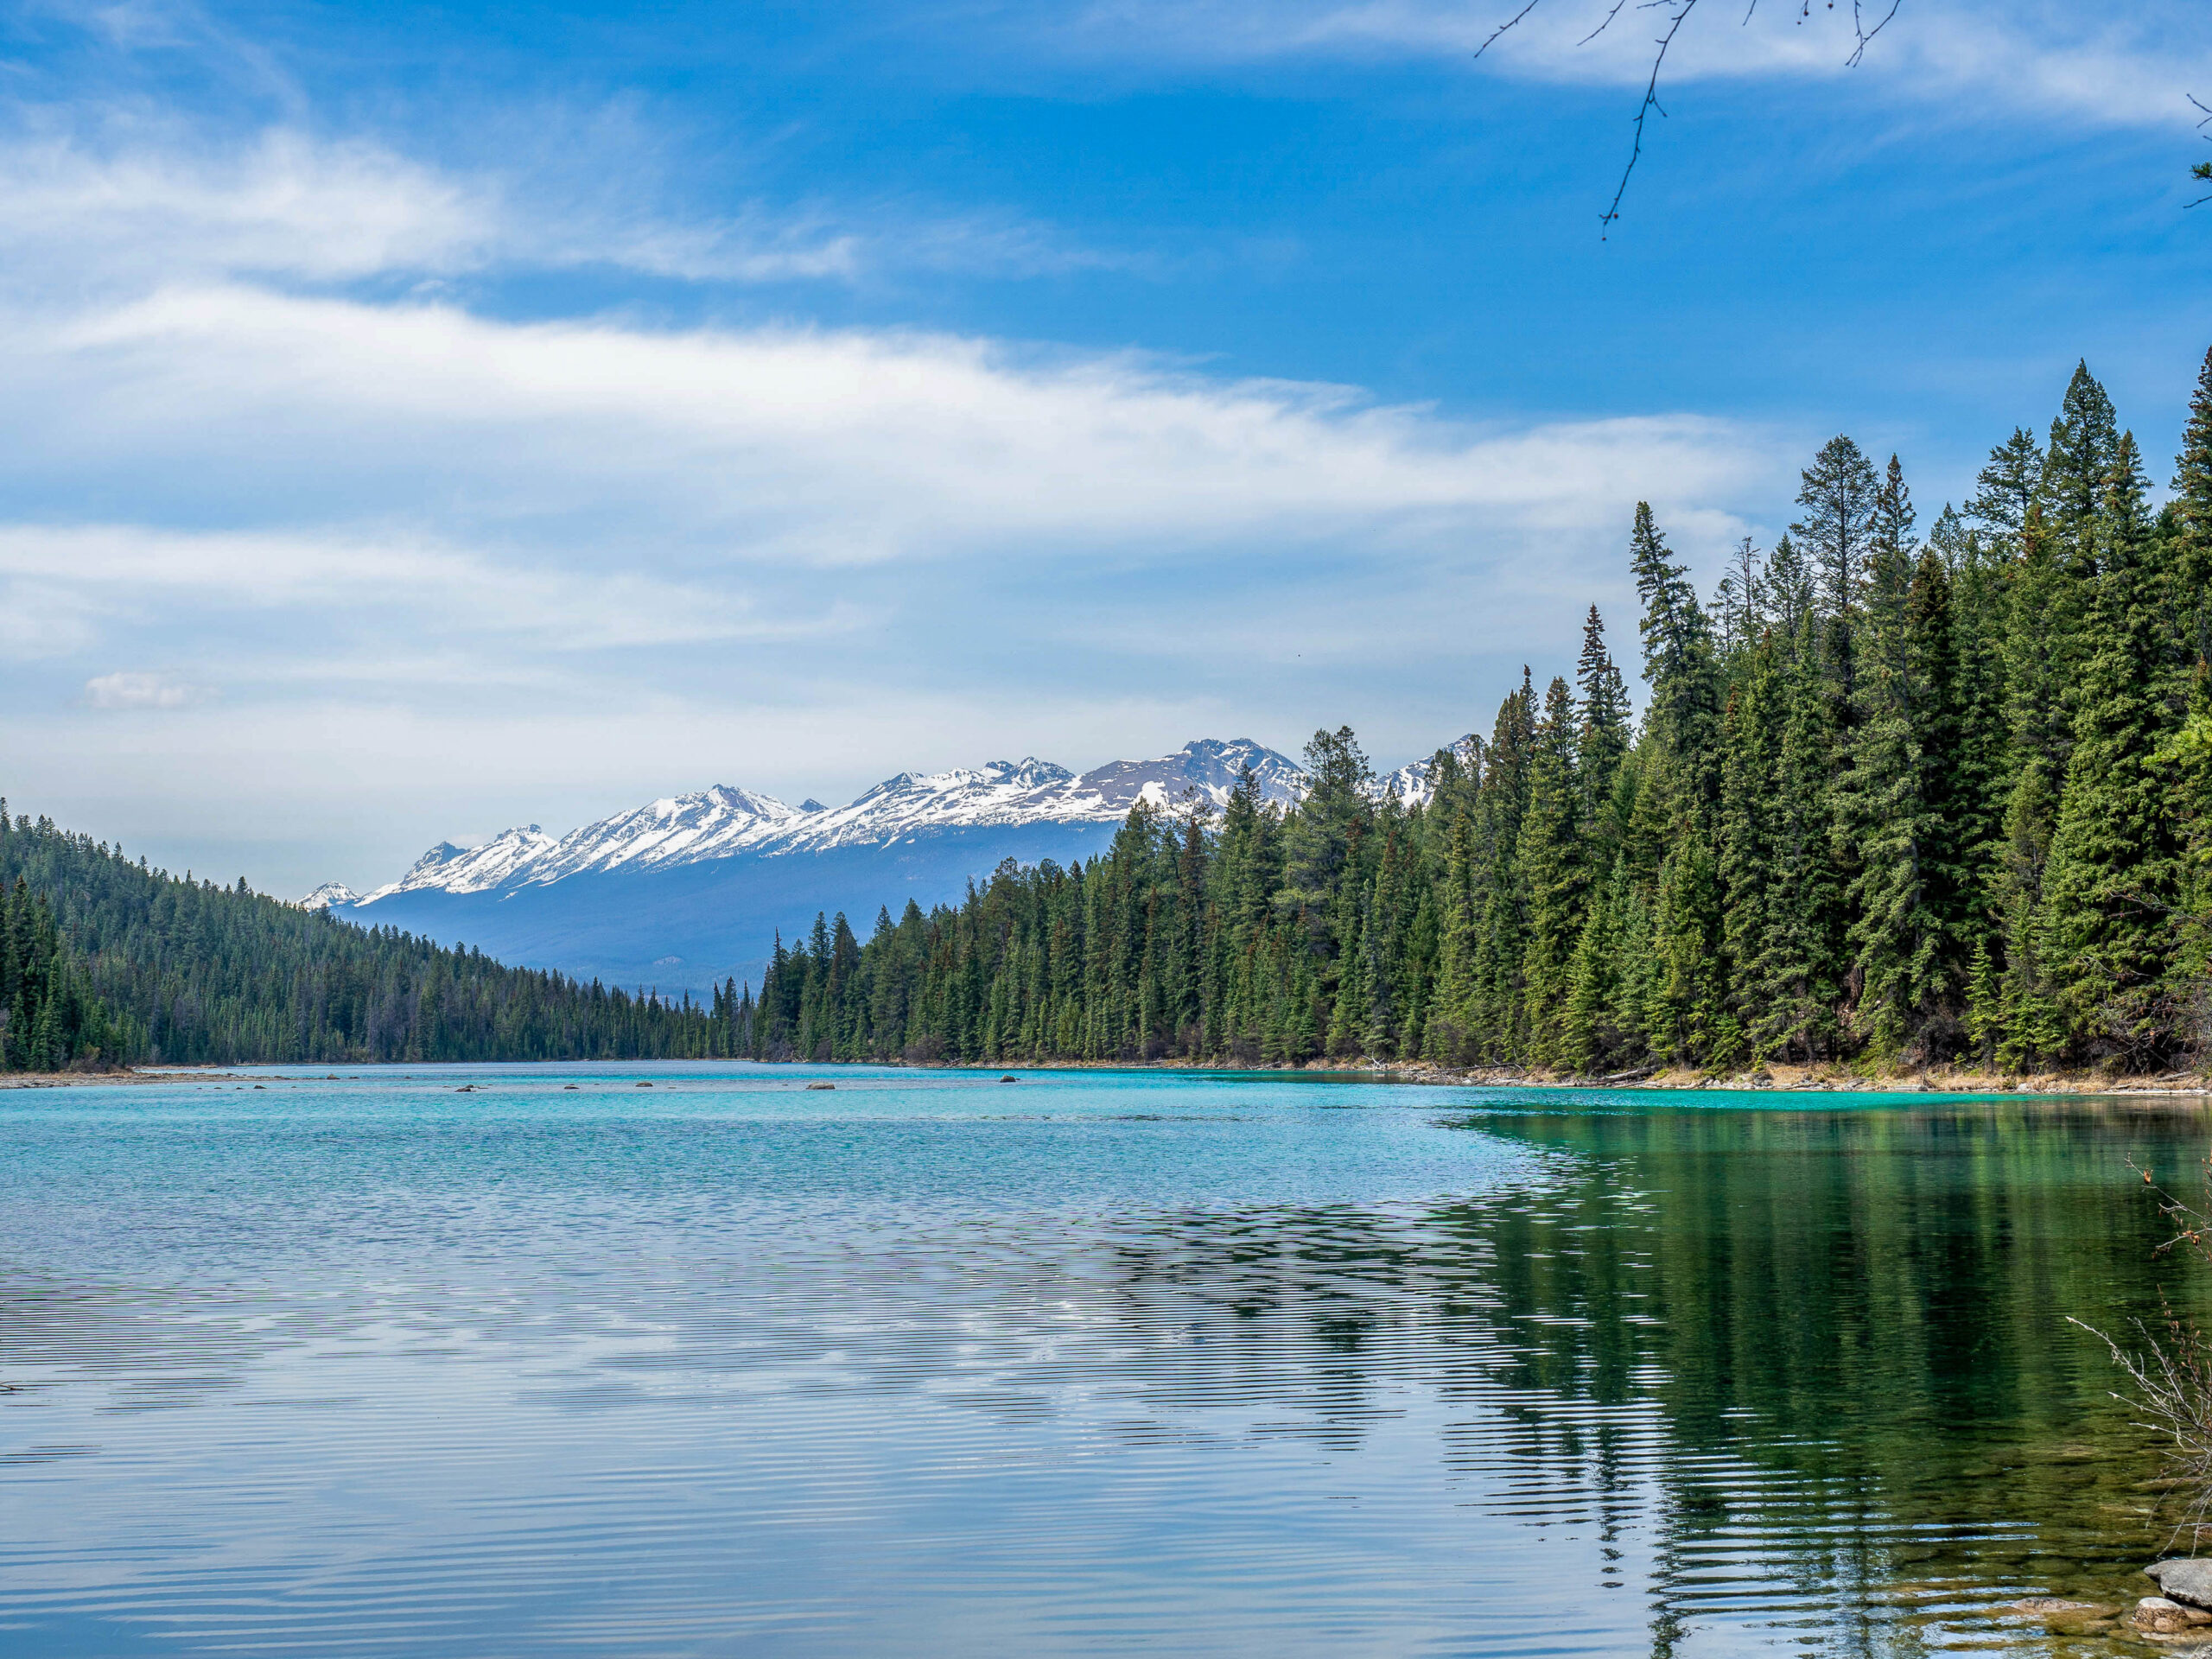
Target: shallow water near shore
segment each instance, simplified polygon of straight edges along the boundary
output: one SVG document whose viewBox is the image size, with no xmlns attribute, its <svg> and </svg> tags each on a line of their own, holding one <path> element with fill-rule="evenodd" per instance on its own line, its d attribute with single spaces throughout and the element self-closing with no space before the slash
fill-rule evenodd
<svg viewBox="0 0 2212 1659">
<path fill-rule="evenodd" d="M 2152 1652 L 2107 1623 L 2050 1626 L 2012 1604 L 2048 1595 L 2124 1608 L 2164 1541 L 2152 1449 L 2114 1400 L 2109 1357 L 2067 1314 L 2109 1328 L 2205 1303 L 2212 1269 L 2154 1253 L 2165 1231 L 2129 1160 L 2188 1188 L 2212 1139 L 2202 1103 L 2144 1099 L 1521 1092 L 1229 1074 L 925 1072 L 677 1065 L 300 1070 L 0 1096 L 0 1643 L 35 1654 L 1331 1653 Z"/>
</svg>

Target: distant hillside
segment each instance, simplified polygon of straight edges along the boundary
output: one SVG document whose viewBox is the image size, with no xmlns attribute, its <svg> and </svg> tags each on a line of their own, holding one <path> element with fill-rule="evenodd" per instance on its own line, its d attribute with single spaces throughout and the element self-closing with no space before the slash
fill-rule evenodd
<svg viewBox="0 0 2212 1659">
<path fill-rule="evenodd" d="M 363 928 L 237 887 L 170 876 L 88 836 L 64 832 L 46 819 L 10 818 L 0 801 L 0 880 L 11 891 L 7 942 L 16 944 L 24 916 L 50 917 L 62 950 L 60 965 L 41 969 L 64 988 L 60 1014 L 71 995 L 96 999 L 99 1008 L 73 1016 L 92 1024 L 68 1051 L 41 1050 L 49 1064 L 105 1040 L 115 1058 L 163 1063 L 499 1060 L 705 1057 L 730 1052 L 730 1024 L 711 1007 L 658 1001 L 551 973 L 504 966 L 474 949 L 446 949 L 391 927 Z M 5 1056 L 21 1054 L 27 1028 L 0 1026 Z M 0 1007 L 19 996 L 0 961 Z"/>
</svg>

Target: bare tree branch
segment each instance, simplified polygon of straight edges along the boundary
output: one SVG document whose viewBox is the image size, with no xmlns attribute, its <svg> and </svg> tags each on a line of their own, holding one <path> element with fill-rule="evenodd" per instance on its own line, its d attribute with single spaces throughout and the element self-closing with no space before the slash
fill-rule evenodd
<svg viewBox="0 0 2212 1659">
<path fill-rule="evenodd" d="M 1656 109 L 1662 119 L 1667 115 L 1656 99 L 1656 85 L 1668 51 L 1681 25 L 1694 9 L 1698 0 L 1678 0 L 1679 9 L 1674 13 L 1665 34 L 1659 40 L 1644 95 L 1635 118 L 1633 146 L 1612 200 L 1601 219 L 1601 240 L 1607 238 L 1611 224 L 1618 220 L 1620 206 L 1643 149 L 1647 120 L 1651 111 Z M 1616 0 L 1616 14 L 1623 0 Z"/>
<path fill-rule="evenodd" d="M 1611 202 L 1600 219 L 1602 240 L 1618 219 L 1625 193 L 1643 151 L 1648 121 L 1655 110 L 1662 119 L 1668 115 L 1657 97 L 1657 83 L 1673 40 L 1700 0 L 1639 0 L 1637 10 L 1660 10 L 1669 13 L 1665 30 L 1657 41 L 1645 90 L 1634 119 L 1631 150 Z M 1846 67 L 1856 67 L 1862 60 L 1867 46 L 1898 13 L 1904 0 L 1891 0 L 1878 21 L 1868 26 L 1867 18 L 1882 0 L 1852 0 L 1852 25 L 1855 41 Z M 1544 0 L 1524 0 L 1519 10 L 1492 30 L 1472 55 L 1478 60 L 1503 35 L 1532 14 Z M 1600 21 L 1577 45 L 1586 46 L 1604 34 L 1628 5 L 1630 0 L 1613 0 Z M 1810 19 L 1813 0 L 1800 0 L 1798 22 Z M 1756 12 L 1759 0 L 1749 0 L 1741 23 L 1747 26 Z M 2212 168 L 2200 168 L 2200 176 L 2212 178 Z"/>
<path fill-rule="evenodd" d="M 1861 8 L 1861 0 L 1853 0 L 1853 16 L 1855 42 L 1854 49 L 1847 60 L 1847 67 L 1856 67 L 1861 60 L 1866 46 L 1895 17 L 1903 0 L 1892 0 L 1888 10 L 1871 29 L 1865 28 Z"/>
<path fill-rule="evenodd" d="M 1625 0 L 1614 0 L 1614 3 L 1597 27 L 1577 43 L 1578 47 L 1586 46 L 1605 33 L 1623 9 Z M 1698 0 L 1686 0 L 1685 13 L 1694 6 Z M 1647 4 L 1659 3 L 1661 0 L 1646 0 Z"/>
<path fill-rule="evenodd" d="M 1474 59 L 1479 60 L 1497 39 L 1521 22 L 1541 3 L 1543 0 L 1528 0 L 1520 10 L 1496 28 L 1473 54 Z"/>
<path fill-rule="evenodd" d="M 2208 124 L 2212 124 L 2212 106 L 2209 106 L 2192 94 L 2186 94 L 2193 105 L 2203 112 L 2203 118 L 2196 124 L 2201 132 Z M 2201 181 L 2212 180 L 2212 162 L 2198 162 L 2192 169 L 2192 176 Z M 2191 208 L 2212 200 L 2212 195 L 2206 195 L 2185 205 Z"/>
</svg>

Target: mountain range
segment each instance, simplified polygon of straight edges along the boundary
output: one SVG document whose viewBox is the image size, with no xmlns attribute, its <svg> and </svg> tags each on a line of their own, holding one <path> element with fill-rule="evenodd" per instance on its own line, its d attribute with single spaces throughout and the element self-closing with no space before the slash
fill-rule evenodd
<svg viewBox="0 0 2212 1659">
<path fill-rule="evenodd" d="M 1244 767 L 1251 767 L 1263 800 L 1287 807 L 1303 797 L 1308 779 L 1293 760 L 1250 740 L 1198 740 L 1157 760 L 1114 761 L 1082 773 L 1033 758 L 927 774 L 901 772 L 835 808 L 810 799 L 797 805 L 729 785 L 656 801 L 555 837 L 535 824 L 511 829 L 476 847 L 440 842 L 397 880 L 365 893 L 327 882 L 302 902 L 364 925 L 391 925 L 450 944 L 463 941 L 501 959 L 622 984 L 699 992 L 732 976 L 757 983 L 778 931 L 804 928 L 817 912 L 844 912 L 864 938 L 879 907 L 950 901 L 1005 859 L 1085 861 L 1103 851 L 1138 799 L 1170 810 L 1192 796 L 1224 807 Z M 1377 777 L 1374 790 L 1413 805 L 1428 798 L 1433 759 Z"/>
</svg>

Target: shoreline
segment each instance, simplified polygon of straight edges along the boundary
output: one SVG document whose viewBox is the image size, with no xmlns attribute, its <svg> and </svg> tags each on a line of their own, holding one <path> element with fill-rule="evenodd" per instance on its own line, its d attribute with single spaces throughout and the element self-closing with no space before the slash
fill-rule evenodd
<svg viewBox="0 0 2212 1659">
<path fill-rule="evenodd" d="M 876 1065 L 893 1070 L 1050 1072 L 1095 1071 L 1220 1072 L 1361 1078 L 1420 1086 L 1530 1089 L 1567 1092 L 1600 1090 L 1615 1091 L 1941 1094 L 2024 1096 L 2140 1096 L 2190 1098 L 2212 1097 L 2212 1074 L 2202 1071 L 2115 1076 L 2089 1070 L 2012 1074 L 1942 1065 L 1910 1071 L 1859 1071 L 1841 1064 L 1778 1065 L 1711 1075 L 1682 1067 L 1650 1069 L 1595 1077 L 1572 1077 L 1539 1069 L 1451 1066 L 1431 1061 L 1358 1061 L 1300 1065 L 1239 1065 L 1187 1060 L 1004 1061 L 969 1065 L 930 1061 L 839 1062 L 753 1061 L 730 1056 L 727 1063 L 767 1065 Z M 162 1083 L 266 1081 L 267 1077 L 211 1065 L 119 1069 L 99 1072 L 0 1072 L 0 1090 L 157 1084 Z M 377 1068 L 532 1065 L 551 1067 L 666 1064 L 662 1061 L 392 1062 Z M 281 1066 L 363 1063 L 268 1062 Z M 711 1058 L 678 1064 L 715 1064 Z"/>
</svg>

